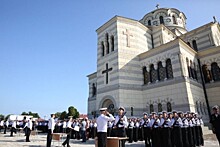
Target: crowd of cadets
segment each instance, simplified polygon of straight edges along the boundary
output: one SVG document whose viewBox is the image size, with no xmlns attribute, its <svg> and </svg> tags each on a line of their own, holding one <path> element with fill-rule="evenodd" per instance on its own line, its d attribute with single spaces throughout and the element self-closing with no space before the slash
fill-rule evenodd
<svg viewBox="0 0 220 147">
<path fill-rule="evenodd" d="M 151 114 L 143 113 L 143 118 L 128 118 L 127 126 L 125 128 L 129 143 L 140 141 L 145 141 L 145 147 L 161 147 L 161 144 L 163 144 L 163 147 L 188 147 L 203 146 L 204 144 L 202 129 L 201 127 L 203 123 L 202 119 L 197 116 L 197 114 L 188 112 L 186 113 L 174 111 L 172 113 L 163 111 L 159 113 L 152 112 Z M 72 128 L 76 128 L 76 125 L 80 130 L 72 129 L 70 134 L 71 139 L 82 139 L 83 135 L 81 130 L 82 126 L 82 121 L 87 121 L 86 130 L 86 139 L 92 138 L 94 139 L 97 135 L 97 125 L 96 120 L 89 120 L 86 118 L 82 119 L 74 119 L 70 122 L 67 120 L 62 121 L 58 120 L 55 125 L 54 133 L 66 133 L 67 123 L 71 123 L 71 124 Z M 23 121 L 10 121 L 12 122 L 4 121 L 6 122 L 1 121 L 0 125 L 3 130 L 4 127 L 6 132 L 7 127 L 11 126 L 12 134 L 16 129 L 17 128 L 23 128 Z M 43 122 L 34 122 L 32 130 L 35 129 L 43 130 L 47 131 L 47 121 Z M 108 122 L 108 127 L 107 136 L 114 136 L 114 131 L 113 127 L 114 122 Z"/>
</svg>

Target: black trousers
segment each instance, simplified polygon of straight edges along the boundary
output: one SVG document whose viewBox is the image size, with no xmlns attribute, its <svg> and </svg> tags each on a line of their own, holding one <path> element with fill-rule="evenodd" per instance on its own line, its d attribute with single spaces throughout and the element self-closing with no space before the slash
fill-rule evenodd
<svg viewBox="0 0 220 147">
<path fill-rule="evenodd" d="M 138 141 L 138 136 L 139 128 L 133 128 L 133 141 L 136 142 Z"/>
<path fill-rule="evenodd" d="M 67 131 L 67 135 L 66 140 L 61 144 L 65 146 L 66 145 L 68 146 L 66 147 L 70 147 L 69 142 L 69 141 L 71 137 L 71 132 L 72 132 L 70 128 L 67 128 L 66 133 Z"/>
<path fill-rule="evenodd" d="M 133 128 L 128 128 L 127 131 L 127 135 L 129 139 L 128 138 L 129 143 L 132 143 L 133 141 Z"/>
<path fill-rule="evenodd" d="M 116 131 L 116 137 L 126 137 L 126 135 L 125 128 L 123 127 L 121 128 L 117 128 Z M 120 147 L 125 147 L 125 140 L 121 140 L 120 143 Z"/>
<path fill-rule="evenodd" d="M 163 146 L 164 147 L 172 147 L 171 140 L 171 128 L 168 127 L 164 128 L 166 127 L 159 129 L 161 130 L 160 135 L 161 133 L 160 137 L 161 135 L 161 139 Z"/>
<path fill-rule="evenodd" d="M 29 138 L 31 133 L 31 132 L 30 128 L 27 128 L 26 132 L 27 130 L 26 135 L 26 142 L 30 142 Z"/>
<path fill-rule="evenodd" d="M 10 136 L 13 136 L 13 133 L 16 133 L 16 128 L 12 127 L 11 130 L 11 132 Z"/>
<path fill-rule="evenodd" d="M 172 143 L 174 147 L 183 147 L 182 136 L 182 132 L 180 127 L 174 127 L 173 130 L 173 142 Z"/>
<path fill-rule="evenodd" d="M 5 126 L 4 124 L 4 134 L 6 134 L 7 128 L 6 124 Z"/>
<path fill-rule="evenodd" d="M 146 147 L 151 147 L 152 146 L 151 141 L 151 129 L 148 127 L 144 127 L 143 130 L 144 134 L 145 146 Z"/>
<path fill-rule="evenodd" d="M 182 132 L 182 135 L 183 147 L 190 147 L 188 133 L 188 128 L 181 128 Z"/>
<path fill-rule="evenodd" d="M 107 133 L 105 132 L 99 132 L 97 133 L 98 141 L 98 147 L 106 147 L 107 139 Z"/>
<path fill-rule="evenodd" d="M 219 143 L 220 146 L 220 132 L 216 132 L 216 136 Z"/>
<path fill-rule="evenodd" d="M 155 147 L 162 147 L 160 146 L 161 144 L 160 139 L 161 141 L 160 135 L 159 128 L 153 128 L 152 131 L 152 146 Z"/>
<path fill-rule="evenodd" d="M 188 127 L 187 131 L 188 129 L 188 139 L 190 147 L 194 147 L 195 146 L 193 134 L 193 127 Z"/>
<path fill-rule="evenodd" d="M 51 129 L 48 129 L 47 140 L 47 147 L 51 147 L 52 135 L 52 133 Z"/>
</svg>

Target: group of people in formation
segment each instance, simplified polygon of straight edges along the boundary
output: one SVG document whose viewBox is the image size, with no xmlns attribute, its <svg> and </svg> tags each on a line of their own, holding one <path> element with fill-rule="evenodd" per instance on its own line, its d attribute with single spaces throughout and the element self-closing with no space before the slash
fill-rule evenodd
<svg viewBox="0 0 220 147">
<path fill-rule="evenodd" d="M 33 130 L 35 127 L 34 122 L 33 124 L 32 118 L 28 119 L 27 120 L 25 116 L 24 119 L 22 121 L 14 120 L 10 121 L 8 120 L 4 120 L 6 121 L 2 120 L 0 122 L 0 133 L 2 128 L 4 130 L 4 134 L 6 134 L 8 129 L 10 129 L 10 137 L 13 137 L 14 132 L 16 134 L 18 130 L 24 130 L 24 131 L 26 138 L 26 142 L 30 142 L 29 136 L 30 138 L 31 130 Z"/>
<path fill-rule="evenodd" d="M 132 143 L 134 141 L 145 140 L 145 147 L 188 147 L 203 146 L 204 144 L 202 128 L 203 122 L 201 118 L 199 118 L 197 114 L 192 112 L 188 112 L 184 113 L 180 111 L 167 112 L 165 111 L 157 113 L 153 111 L 151 114 L 143 113 L 143 118 L 127 118 L 125 115 L 125 109 L 120 106 L 118 114 L 114 119 L 105 109 L 105 113 L 103 108 L 100 109 L 100 115 L 97 119 L 98 130 L 98 147 L 105 147 L 106 143 L 106 136 L 121 137 L 128 137 L 128 142 Z M 121 146 L 123 147 L 125 142 L 123 140 Z"/>
</svg>

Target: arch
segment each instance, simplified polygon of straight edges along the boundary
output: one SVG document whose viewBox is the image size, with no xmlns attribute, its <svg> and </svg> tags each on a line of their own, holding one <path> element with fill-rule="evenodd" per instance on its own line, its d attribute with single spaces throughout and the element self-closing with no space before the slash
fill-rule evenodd
<svg viewBox="0 0 220 147">
<path fill-rule="evenodd" d="M 163 16 L 161 16 L 159 17 L 160 23 L 160 24 L 164 24 L 164 20 Z"/>
<path fill-rule="evenodd" d="M 111 51 L 114 51 L 114 36 L 112 34 L 111 39 Z"/>
<path fill-rule="evenodd" d="M 193 47 L 195 51 L 198 51 L 197 44 L 196 40 L 193 40 L 192 43 Z"/>
<path fill-rule="evenodd" d="M 143 67 L 143 72 L 144 84 L 148 84 L 149 82 L 149 74 L 147 70 L 146 66 Z"/>
<path fill-rule="evenodd" d="M 191 74 L 189 62 L 188 58 L 186 58 L 187 68 L 189 76 L 190 78 L 191 76 Z"/>
<path fill-rule="evenodd" d="M 166 75 L 166 73 L 161 61 L 159 61 L 158 64 L 158 80 L 160 81 L 165 79 Z"/>
<path fill-rule="evenodd" d="M 208 69 L 207 65 L 203 65 L 202 68 L 203 76 L 206 84 L 207 83 L 211 81 L 211 77 L 210 72 Z"/>
<path fill-rule="evenodd" d="M 158 112 L 162 112 L 163 111 L 162 106 L 162 104 L 160 103 L 158 103 Z"/>
<path fill-rule="evenodd" d="M 154 112 L 154 108 L 153 104 L 150 104 L 149 108 L 150 106 L 150 113 Z"/>
<path fill-rule="evenodd" d="M 114 98 L 112 96 L 108 95 L 104 97 L 102 97 L 104 98 L 100 101 L 99 106 L 98 108 L 107 107 L 109 112 L 113 114 L 114 114 L 114 113 L 117 108 L 116 102 Z"/>
<path fill-rule="evenodd" d="M 166 71 L 167 79 L 173 78 L 173 72 L 172 68 L 171 59 L 167 59 L 166 62 Z"/>
<path fill-rule="evenodd" d="M 172 16 L 173 24 L 177 24 L 176 17 L 174 15 Z"/>
<path fill-rule="evenodd" d="M 148 20 L 148 26 L 151 26 L 151 20 Z"/>
<path fill-rule="evenodd" d="M 217 63 L 215 62 L 214 61 L 211 65 L 211 70 L 214 82 L 215 81 L 220 81 L 220 69 Z"/>
<path fill-rule="evenodd" d="M 107 32 L 105 38 L 106 36 L 106 54 L 109 54 L 109 36 Z"/>
<path fill-rule="evenodd" d="M 102 40 L 101 45 L 102 56 L 106 55 L 105 54 L 105 50 L 104 43 Z"/>
<path fill-rule="evenodd" d="M 207 115 L 206 109 L 207 111 L 206 106 L 204 102 L 203 103 L 204 114 Z"/>
<path fill-rule="evenodd" d="M 171 112 L 172 110 L 172 104 L 169 102 L 167 102 L 167 112 Z"/>
<path fill-rule="evenodd" d="M 189 68 L 190 68 L 191 77 L 194 79 L 195 78 L 192 66 L 193 65 L 191 60 L 190 59 L 190 64 Z"/>
<path fill-rule="evenodd" d="M 157 78 L 157 72 L 154 67 L 154 64 L 151 64 L 150 67 L 150 82 L 156 82 Z"/>
<path fill-rule="evenodd" d="M 199 104 L 199 106 L 201 114 L 204 114 L 203 109 L 204 111 L 203 106 L 201 101 Z"/>
</svg>

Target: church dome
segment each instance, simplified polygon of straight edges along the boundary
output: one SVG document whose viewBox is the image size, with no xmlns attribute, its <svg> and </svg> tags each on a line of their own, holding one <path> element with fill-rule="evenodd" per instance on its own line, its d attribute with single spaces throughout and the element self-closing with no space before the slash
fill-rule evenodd
<svg viewBox="0 0 220 147">
<path fill-rule="evenodd" d="M 140 21 L 140 22 L 146 26 L 150 27 L 151 26 L 160 26 L 158 25 L 163 24 L 171 30 L 173 31 L 178 30 L 183 34 L 187 32 L 186 27 L 186 17 L 184 13 L 179 11 L 178 9 L 172 8 L 157 8 L 157 9 L 145 15 Z"/>
</svg>

